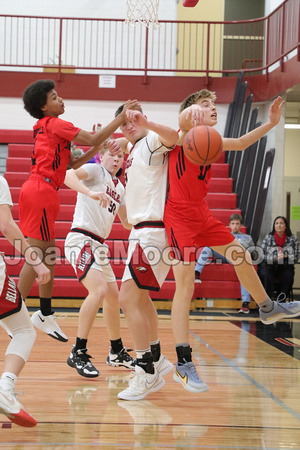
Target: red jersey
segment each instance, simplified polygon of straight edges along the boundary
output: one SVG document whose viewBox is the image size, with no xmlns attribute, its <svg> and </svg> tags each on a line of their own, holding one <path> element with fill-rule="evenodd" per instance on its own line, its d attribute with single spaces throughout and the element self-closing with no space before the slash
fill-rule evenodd
<svg viewBox="0 0 300 450">
<path fill-rule="evenodd" d="M 211 178 L 211 165 L 205 166 L 198 166 L 190 162 L 185 155 L 182 147 L 176 146 L 169 154 L 169 188 L 168 199 L 173 203 L 192 203 L 195 207 L 197 203 L 201 203 L 206 196 L 208 191 Z"/>
<path fill-rule="evenodd" d="M 195 250 L 200 247 L 207 246 L 217 246 L 226 245 L 234 240 L 232 234 L 227 230 L 226 226 L 214 217 L 211 213 L 205 198 L 208 191 L 211 178 L 211 166 L 198 166 L 192 163 L 186 158 L 182 147 L 176 146 L 174 150 L 169 153 L 169 193 L 165 209 L 164 222 L 173 256 L 175 259 L 183 261 L 195 261 Z"/>
<path fill-rule="evenodd" d="M 33 128 L 35 141 L 32 156 L 32 161 L 31 174 L 38 174 L 48 178 L 54 182 L 59 187 L 63 184 L 70 156 L 71 142 L 80 130 L 71 123 L 55 117 L 50 116 L 46 116 L 36 122 Z"/>
</svg>

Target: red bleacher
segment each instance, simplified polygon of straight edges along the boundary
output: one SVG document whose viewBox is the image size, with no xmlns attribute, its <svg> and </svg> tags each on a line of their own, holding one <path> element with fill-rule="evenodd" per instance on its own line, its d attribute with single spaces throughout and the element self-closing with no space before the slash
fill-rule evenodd
<svg viewBox="0 0 300 450">
<path fill-rule="evenodd" d="M 84 298 L 87 292 L 74 275 L 73 269 L 65 258 L 63 248 L 65 238 L 70 229 L 77 194 L 64 186 L 59 191 L 61 202 L 61 208 L 55 228 L 58 258 L 55 273 L 53 297 L 60 298 Z M 17 223 L 19 218 L 18 203 L 20 188 L 29 175 L 31 162 L 30 157 L 33 146 L 26 131 L 22 142 L 21 132 L 11 133 L 10 138 L 15 137 L 8 146 L 7 168 L 5 175 L 11 190 L 12 197 L 14 204 L 12 211 L 13 216 Z M 236 194 L 232 193 L 232 179 L 228 178 L 229 170 L 228 166 L 224 161 L 225 154 L 221 155 L 220 161 L 212 166 L 212 178 L 207 199 L 210 207 L 217 218 L 227 225 L 231 214 L 241 212 L 236 207 Z M 203 271 L 201 284 L 195 284 L 194 298 L 224 298 L 231 299 L 240 298 L 240 286 L 232 266 L 209 264 Z M 119 284 L 122 276 L 126 256 L 128 232 L 123 227 L 117 218 L 107 242 L 109 247 L 112 264 Z M 24 258 L 15 254 L 13 247 L 1 236 L 0 241 L 0 248 L 6 255 L 8 274 L 17 280 Z M 168 276 L 160 291 L 150 294 L 154 299 L 171 300 L 174 294 L 175 284 L 171 268 Z M 38 297 L 38 287 L 35 283 L 30 293 L 30 297 Z M 6 134 L 0 131 L 0 142 L 5 142 Z"/>
</svg>

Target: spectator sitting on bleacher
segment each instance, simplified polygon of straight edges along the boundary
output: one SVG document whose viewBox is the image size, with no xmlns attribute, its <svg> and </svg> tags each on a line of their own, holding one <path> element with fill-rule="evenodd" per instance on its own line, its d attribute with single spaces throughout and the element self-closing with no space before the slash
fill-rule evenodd
<svg viewBox="0 0 300 450">
<path fill-rule="evenodd" d="M 198 259 L 197 263 L 195 267 L 195 283 L 201 283 L 200 276 L 201 273 L 208 260 L 212 258 L 216 260 L 219 263 L 230 263 L 225 257 L 211 249 L 210 247 L 204 247 Z M 229 223 L 232 235 L 238 240 L 241 244 L 246 249 L 253 247 L 254 243 L 251 236 L 240 231 L 242 224 L 242 217 L 238 214 L 234 214 L 230 216 Z M 250 312 L 249 308 L 250 300 L 250 295 L 248 291 L 240 283 L 241 289 L 242 306 L 238 313 L 248 314 Z"/>
<path fill-rule="evenodd" d="M 298 261 L 299 253 L 299 243 L 296 236 L 292 234 L 289 224 L 286 218 L 282 216 L 279 216 L 274 219 L 272 231 L 266 235 L 261 245 L 264 252 L 264 262 L 258 266 L 258 273 L 261 279 L 262 283 L 266 286 L 266 290 L 270 298 L 274 298 L 275 288 L 277 284 L 277 295 L 279 299 L 278 301 L 284 301 L 287 296 L 288 298 L 294 282 L 294 264 Z"/>
</svg>

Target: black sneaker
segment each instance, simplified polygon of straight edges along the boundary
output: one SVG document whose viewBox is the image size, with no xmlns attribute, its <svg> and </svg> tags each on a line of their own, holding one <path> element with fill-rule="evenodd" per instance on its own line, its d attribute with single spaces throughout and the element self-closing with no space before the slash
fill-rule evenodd
<svg viewBox="0 0 300 450">
<path fill-rule="evenodd" d="M 202 283 L 201 279 L 200 278 L 200 272 L 195 270 L 195 283 Z"/>
<path fill-rule="evenodd" d="M 118 353 L 114 353 L 110 352 L 106 360 L 106 363 L 111 366 L 116 367 L 123 366 L 130 369 L 134 369 L 135 363 L 135 362 L 134 358 L 129 355 L 125 347 L 123 347 L 121 351 Z"/>
<path fill-rule="evenodd" d="M 88 349 L 79 349 L 75 352 L 75 346 L 73 346 L 73 348 L 67 360 L 68 365 L 71 367 L 76 368 L 77 372 L 82 376 L 90 378 L 97 377 L 99 376 L 99 372 L 93 365 L 90 360 L 90 358 L 92 358 L 87 352 Z"/>
<path fill-rule="evenodd" d="M 240 308 L 239 313 L 248 314 L 250 313 L 249 304 L 248 302 L 243 302 L 242 305 L 241 310 Z"/>
</svg>

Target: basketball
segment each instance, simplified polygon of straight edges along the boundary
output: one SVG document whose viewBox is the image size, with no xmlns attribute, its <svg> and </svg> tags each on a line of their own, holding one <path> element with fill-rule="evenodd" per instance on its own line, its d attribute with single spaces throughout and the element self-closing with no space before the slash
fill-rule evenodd
<svg viewBox="0 0 300 450">
<path fill-rule="evenodd" d="M 203 125 L 192 128 L 187 134 L 184 139 L 183 146 L 184 152 L 188 160 L 197 165 L 210 165 L 218 160 L 222 152 L 223 146 L 222 138 L 218 132 L 212 127 Z"/>
</svg>

